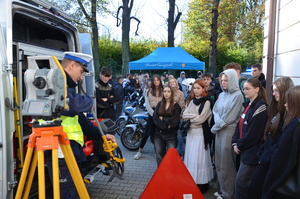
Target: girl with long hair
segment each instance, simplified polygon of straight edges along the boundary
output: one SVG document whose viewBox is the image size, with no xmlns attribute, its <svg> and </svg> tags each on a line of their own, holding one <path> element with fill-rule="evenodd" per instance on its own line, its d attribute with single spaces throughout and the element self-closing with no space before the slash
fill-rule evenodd
<svg viewBox="0 0 300 199">
<path fill-rule="evenodd" d="M 153 123 L 153 114 L 158 102 L 162 100 L 162 96 L 163 90 L 162 82 L 160 76 L 156 74 L 152 77 L 151 84 L 149 89 L 146 93 L 145 100 L 146 107 L 148 114 L 148 118 L 146 126 L 146 130 L 142 138 L 142 140 L 137 153 L 134 157 L 135 160 L 139 160 L 142 155 L 142 151 L 144 146 L 145 145 L 148 138 L 150 135 L 151 140 L 153 140 L 154 131 L 155 129 Z"/>
<path fill-rule="evenodd" d="M 190 127 L 187 133 L 186 144 L 184 158 L 184 162 L 191 175 L 203 194 L 207 191 L 209 187 L 208 183 L 213 177 L 213 172 L 211 160 L 209 144 L 206 138 L 205 132 L 203 130 L 203 125 L 206 121 L 211 119 L 212 113 L 210 106 L 211 106 L 209 99 L 207 97 L 208 92 L 207 91 L 203 80 L 199 79 L 194 82 L 189 98 L 188 102 L 182 116 L 183 120 L 190 120 Z"/>
<path fill-rule="evenodd" d="M 285 105 L 286 109 L 286 114 L 283 126 L 283 130 L 282 135 L 279 140 L 278 146 L 271 159 L 268 172 L 263 186 L 262 199 L 290 199 L 299 198 L 299 194 L 290 192 L 285 194 L 276 191 L 276 188 L 280 187 L 289 177 L 291 175 L 296 175 L 292 173 L 294 169 L 298 169 L 299 165 L 300 149 L 300 111 L 299 107 L 300 95 L 300 86 L 296 86 L 289 89 L 286 94 L 286 101 Z M 298 185 L 300 181 L 298 178 Z"/>
<path fill-rule="evenodd" d="M 169 76 L 168 85 L 173 89 L 174 93 L 174 101 L 178 103 L 182 111 L 184 108 L 185 104 L 184 95 L 182 91 L 180 91 L 179 86 L 177 80 L 173 77 L 175 76 L 171 75 Z M 183 156 L 184 150 L 184 145 L 183 132 L 182 130 L 178 130 L 177 137 L 178 141 L 178 145 L 177 150 L 180 156 Z"/>
<path fill-rule="evenodd" d="M 284 117 L 286 111 L 284 105 L 286 101 L 286 93 L 288 89 L 294 86 L 293 81 L 288 77 L 283 77 L 274 81 L 272 88 L 272 96 L 268 111 L 268 119 L 265 128 L 263 143 L 258 153 L 259 164 L 254 174 L 249 187 L 248 194 L 248 199 L 261 198 L 262 194 L 262 187 L 264 183 L 266 175 L 268 172 L 271 159 L 278 145 L 279 138 L 281 137 L 283 124 L 284 124 Z"/>
<path fill-rule="evenodd" d="M 160 164 L 164 156 L 169 148 L 177 148 L 177 131 L 179 127 L 181 109 L 178 103 L 174 102 L 174 92 L 171 87 L 167 85 L 163 90 L 163 96 L 162 101 L 159 102 L 156 107 L 153 116 L 153 122 L 155 123 L 156 127 L 154 135 L 154 146 L 156 155 L 157 165 Z"/>
<path fill-rule="evenodd" d="M 177 80 L 173 77 L 169 77 L 168 84 L 173 90 L 174 92 L 174 101 L 178 103 L 181 108 L 182 109 L 183 109 L 185 105 L 184 96 L 183 92 L 179 90 L 179 88 Z"/>
<path fill-rule="evenodd" d="M 249 185 L 251 181 L 253 172 L 255 171 L 258 165 L 258 159 L 256 155 L 261 144 L 261 141 L 263 137 L 265 125 L 267 121 L 267 110 L 266 95 L 265 90 L 262 86 L 260 82 L 257 78 L 250 78 L 244 83 L 243 87 L 243 91 L 246 97 L 250 101 L 244 103 L 244 111 L 240 118 L 239 122 L 236 128 L 235 133 L 232 138 L 232 144 L 235 154 L 241 155 L 240 160 L 240 164 L 236 178 L 235 183 L 235 199 L 243 199 L 247 198 L 248 190 Z"/>
</svg>

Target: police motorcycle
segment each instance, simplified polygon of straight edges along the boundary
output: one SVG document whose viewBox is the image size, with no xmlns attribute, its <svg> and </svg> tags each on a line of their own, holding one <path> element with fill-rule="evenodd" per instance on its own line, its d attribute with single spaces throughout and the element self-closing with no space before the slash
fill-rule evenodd
<svg viewBox="0 0 300 199">
<path fill-rule="evenodd" d="M 126 125 L 135 123 L 135 122 L 132 116 L 135 114 L 140 113 L 144 111 L 144 106 L 143 108 L 144 100 L 145 100 L 143 95 L 140 95 L 138 91 L 135 91 L 127 98 L 123 110 L 124 108 L 124 115 L 122 115 L 117 119 L 115 123 L 119 128 L 121 130 L 117 131 L 118 136 L 119 134 L 120 136 L 123 129 L 124 129 Z"/>
<path fill-rule="evenodd" d="M 188 92 L 190 92 L 194 83 L 196 80 L 195 78 L 187 78 L 183 80 L 182 84 L 188 87 Z"/>
<path fill-rule="evenodd" d="M 144 132 L 147 129 L 145 128 L 147 123 L 148 115 L 147 111 L 145 111 L 132 115 L 132 119 L 134 120 L 134 123 L 130 124 L 127 124 L 121 133 L 120 138 L 121 142 L 125 148 L 131 151 L 135 151 L 139 148 Z"/>
</svg>

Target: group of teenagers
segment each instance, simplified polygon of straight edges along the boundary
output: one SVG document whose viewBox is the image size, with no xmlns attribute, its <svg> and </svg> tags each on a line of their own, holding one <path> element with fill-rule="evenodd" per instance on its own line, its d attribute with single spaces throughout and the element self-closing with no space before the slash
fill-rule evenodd
<svg viewBox="0 0 300 199">
<path fill-rule="evenodd" d="M 213 195 L 218 199 L 260 199 L 293 198 L 276 192 L 277 188 L 285 182 L 299 161 L 300 145 L 300 110 L 298 104 L 300 100 L 300 86 L 295 86 L 292 80 L 288 77 L 283 77 L 274 81 L 271 88 L 272 97 L 267 104 L 265 89 L 258 78 L 250 78 L 245 81 L 241 89 L 237 71 L 233 69 L 226 69 L 219 76 L 220 86 L 222 91 L 216 99 L 209 90 L 211 86 L 211 76 L 203 73 L 203 78 L 195 80 L 189 95 L 185 101 L 183 93 L 179 89 L 177 81 L 174 77 L 169 77 L 168 84 L 163 85 L 159 75 L 154 75 L 151 80 L 151 84 L 145 94 L 146 107 L 149 115 L 146 129 L 150 129 L 143 138 L 140 148 L 134 158 L 139 160 L 148 135 L 152 138 L 155 150 L 156 159 L 158 166 L 169 148 L 178 148 L 178 131 L 181 120 L 190 120 L 190 125 L 187 134 L 183 159 L 189 172 L 203 194 L 209 189 L 209 182 L 214 178 L 213 163 L 216 171 L 220 190 Z M 209 131 L 205 127 L 209 124 Z M 212 134 L 215 139 L 210 139 Z"/>
</svg>

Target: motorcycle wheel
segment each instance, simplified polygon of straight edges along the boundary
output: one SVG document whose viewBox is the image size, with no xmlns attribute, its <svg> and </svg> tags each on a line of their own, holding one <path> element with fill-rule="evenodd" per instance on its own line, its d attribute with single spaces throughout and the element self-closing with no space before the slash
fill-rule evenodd
<svg viewBox="0 0 300 199">
<path fill-rule="evenodd" d="M 122 131 L 125 127 L 126 126 L 126 122 L 125 118 L 118 118 L 116 122 L 115 122 L 118 127 L 119 127 L 117 131 L 115 132 L 120 136 Z"/>
<path fill-rule="evenodd" d="M 125 128 L 122 132 L 120 138 L 121 138 L 121 142 L 125 148 L 131 151 L 136 151 L 139 147 L 142 139 L 142 135 L 138 128 L 135 132 L 133 129 L 134 128 Z"/>
<path fill-rule="evenodd" d="M 120 175 L 123 174 L 124 170 L 124 163 L 121 163 L 116 161 L 116 169 L 119 175 L 120 173 Z M 118 147 L 113 151 L 114 156 L 117 158 L 118 158 L 122 159 L 123 157 L 121 149 Z"/>
</svg>

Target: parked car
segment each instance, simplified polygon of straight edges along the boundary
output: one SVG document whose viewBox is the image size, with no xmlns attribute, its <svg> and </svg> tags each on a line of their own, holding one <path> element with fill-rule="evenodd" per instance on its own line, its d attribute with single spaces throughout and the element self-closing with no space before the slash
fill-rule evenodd
<svg viewBox="0 0 300 199">
<path fill-rule="evenodd" d="M 241 76 L 246 76 L 248 79 L 252 77 L 251 72 L 251 68 L 247 68 L 246 71 L 241 73 Z"/>
</svg>

